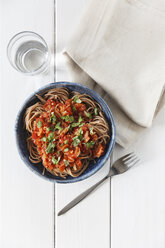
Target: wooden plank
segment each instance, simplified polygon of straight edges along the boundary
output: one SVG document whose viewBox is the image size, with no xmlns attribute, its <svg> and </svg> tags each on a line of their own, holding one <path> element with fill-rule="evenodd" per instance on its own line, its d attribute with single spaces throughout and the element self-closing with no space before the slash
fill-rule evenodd
<svg viewBox="0 0 165 248">
<path fill-rule="evenodd" d="M 112 197 L 112 224 L 111 228 L 112 232 L 112 248 L 121 248 L 119 247 L 128 248 L 144 248 L 148 247 L 153 248 L 157 247 L 161 248 L 165 248 L 165 179 L 165 107 L 159 114 L 154 122 L 152 127 L 145 131 L 145 132 L 133 146 L 130 150 L 134 150 L 141 158 L 141 163 L 137 166 L 126 173 L 120 176 L 113 178 L 111 183 Z M 117 158 L 127 151 L 118 148 L 115 152 L 114 156 Z"/>
<path fill-rule="evenodd" d="M 64 215 L 60 217 L 56 216 L 56 248 L 72 247 L 73 248 L 84 248 L 99 247 L 109 248 L 110 240 L 110 182 L 108 179 L 105 184 L 74 208 Z M 61 52 L 78 22 L 84 8 L 88 5 L 89 1 L 82 1 L 70 0 L 72 1 L 63 0 L 57 2 L 56 9 L 56 40 L 57 42 L 56 47 L 57 55 L 56 59 L 57 73 L 57 81 L 67 80 L 69 81 L 73 80 L 68 75 Z M 109 168 L 109 160 L 104 167 L 97 173 L 93 176 L 86 180 L 78 183 L 64 185 L 56 184 L 56 215 L 59 210 L 75 197 L 103 177 L 107 172 Z"/>
<path fill-rule="evenodd" d="M 17 0 L 13 1 L 1 1 L 0 5 L 2 10 L 0 21 L 2 25 L 1 30 L 0 55 L 1 53 L 1 96 L 0 100 L 1 108 L 1 176 L 1 200 L 0 204 L 2 208 L 2 218 L 1 222 L 2 232 L 2 243 L 1 247 L 6 248 L 34 248 L 38 247 L 43 248 L 49 248 L 53 246 L 53 233 L 54 227 L 53 210 L 53 184 L 46 181 L 33 174 L 22 162 L 18 154 L 15 142 L 14 130 L 14 126 L 17 113 L 24 100 L 35 90 L 41 86 L 53 81 L 54 77 L 54 71 L 53 67 L 46 75 L 32 76 L 26 76 L 13 69 L 7 60 L 6 51 L 7 44 L 12 36 L 21 31 L 30 30 L 38 33 L 44 37 L 50 47 L 53 49 L 54 39 L 54 1 L 22 0 Z"/>
</svg>

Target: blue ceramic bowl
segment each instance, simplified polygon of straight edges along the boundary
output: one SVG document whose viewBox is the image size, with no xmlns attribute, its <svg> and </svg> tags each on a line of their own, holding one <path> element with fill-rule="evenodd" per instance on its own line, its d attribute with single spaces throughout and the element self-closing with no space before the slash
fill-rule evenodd
<svg viewBox="0 0 165 248">
<path fill-rule="evenodd" d="M 71 183 L 80 181 L 85 179 L 89 177 L 98 171 L 105 163 L 109 157 L 111 153 L 115 143 L 115 125 L 113 117 L 111 112 L 108 106 L 104 100 L 95 92 L 87 87 L 77 83 L 65 82 L 56 82 L 58 83 L 53 83 L 45 86 L 41 88 L 31 95 L 24 103 L 17 116 L 15 130 L 17 147 L 20 155 L 25 164 L 34 172 L 43 178 L 53 182 L 62 183 Z M 91 162 L 86 170 L 78 177 L 74 178 L 69 176 L 65 179 L 58 177 L 53 175 L 47 171 L 45 171 L 45 175 L 42 175 L 43 168 L 42 163 L 36 165 L 32 163 L 29 159 L 29 152 L 27 146 L 26 140 L 27 136 L 27 132 L 24 127 L 23 118 L 25 112 L 28 107 L 32 105 L 38 101 L 38 98 L 34 94 L 41 94 L 48 90 L 54 88 L 58 87 L 67 87 L 69 90 L 87 94 L 94 98 L 101 106 L 110 128 L 111 134 L 111 138 L 106 148 L 106 153 L 98 159 L 95 164 Z"/>
</svg>

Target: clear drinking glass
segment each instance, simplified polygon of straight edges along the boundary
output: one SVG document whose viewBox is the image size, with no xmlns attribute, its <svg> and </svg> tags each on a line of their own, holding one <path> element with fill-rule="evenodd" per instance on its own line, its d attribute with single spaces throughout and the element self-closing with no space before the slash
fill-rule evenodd
<svg viewBox="0 0 165 248">
<path fill-rule="evenodd" d="M 17 70 L 25 74 L 30 75 L 35 75 L 45 71 L 47 68 L 49 64 L 50 60 L 50 55 L 49 50 L 47 44 L 43 38 L 39 35 L 36 33 L 28 31 L 24 31 L 17 34 L 13 37 L 11 39 L 7 47 L 7 55 L 10 62 L 13 67 Z"/>
</svg>

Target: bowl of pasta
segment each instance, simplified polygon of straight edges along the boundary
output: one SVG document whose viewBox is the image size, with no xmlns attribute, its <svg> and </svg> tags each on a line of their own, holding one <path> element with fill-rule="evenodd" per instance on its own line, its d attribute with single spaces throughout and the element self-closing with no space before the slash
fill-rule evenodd
<svg viewBox="0 0 165 248">
<path fill-rule="evenodd" d="M 15 130 L 17 147 L 21 158 L 26 165 L 34 172 L 45 179 L 55 182 L 62 183 L 70 183 L 83 180 L 91 176 L 99 170 L 105 163 L 109 157 L 114 147 L 116 134 L 114 120 L 111 112 L 107 104 L 97 93 L 85 86 L 77 83 L 67 82 L 57 82 L 44 86 L 35 92 L 25 101 L 18 114 L 16 120 Z"/>
</svg>

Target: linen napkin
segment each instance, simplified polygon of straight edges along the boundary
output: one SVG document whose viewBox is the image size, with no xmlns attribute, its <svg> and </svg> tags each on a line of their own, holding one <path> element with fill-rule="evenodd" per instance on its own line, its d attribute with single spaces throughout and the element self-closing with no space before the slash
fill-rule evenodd
<svg viewBox="0 0 165 248">
<path fill-rule="evenodd" d="M 89 5 L 82 17 L 78 26 L 67 45 L 65 55 L 68 59 L 69 70 L 71 73 L 73 81 L 84 84 L 98 92 L 107 102 L 113 114 L 115 120 L 117 132 L 117 143 L 126 148 L 135 141 L 143 130 L 151 126 L 154 116 L 161 109 L 165 102 L 165 96 L 164 92 L 165 84 L 165 2 L 160 0 L 93 0 Z"/>
</svg>

